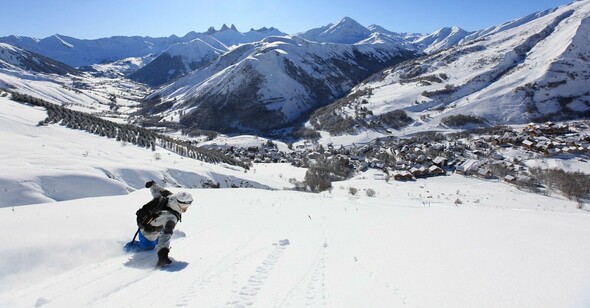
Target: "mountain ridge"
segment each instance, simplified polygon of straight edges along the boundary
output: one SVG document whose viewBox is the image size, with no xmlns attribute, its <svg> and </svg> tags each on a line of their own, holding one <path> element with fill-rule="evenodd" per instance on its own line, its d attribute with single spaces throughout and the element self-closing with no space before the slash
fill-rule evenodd
<svg viewBox="0 0 590 308">
<path fill-rule="evenodd" d="M 590 94 L 584 84 L 590 80 L 590 51 L 587 47 L 590 40 L 586 32 L 590 22 L 590 4 L 581 2 L 575 3 L 539 14 L 523 23 L 516 20 L 517 26 L 505 28 L 469 42 L 460 44 L 423 57 L 394 66 L 376 74 L 356 87 L 331 110 L 342 118 L 351 117 L 355 120 L 353 124 L 368 128 L 380 115 L 397 110 L 404 110 L 414 120 L 405 132 L 448 128 L 445 119 L 459 115 L 472 116 L 484 125 L 525 123 L 533 121 L 562 120 L 590 117 Z M 366 120 L 361 118 L 346 110 L 354 110 L 362 107 L 373 112 Z M 327 117 L 326 113 L 321 112 L 311 116 L 317 118 Z M 323 130 L 321 122 L 314 121 L 316 129 Z"/>
</svg>

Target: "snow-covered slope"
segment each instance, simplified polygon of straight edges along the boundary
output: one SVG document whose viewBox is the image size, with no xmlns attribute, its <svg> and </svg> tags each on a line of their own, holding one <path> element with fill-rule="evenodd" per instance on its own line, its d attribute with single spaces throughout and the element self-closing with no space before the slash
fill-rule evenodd
<svg viewBox="0 0 590 308">
<path fill-rule="evenodd" d="M 12 70 L 21 70 L 39 73 L 54 74 L 62 75 L 73 74 L 75 75 L 80 74 L 75 69 L 67 65 L 32 52 L 4 43 L 0 43 L 0 68 L 5 71 Z"/>
<path fill-rule="evenodd" d="M 522 192 L 500 183 L 485 183 L 474 179 L 452 176 L 406 183 L 356 179 L 339 183 L 331 193 L 313 194 L 290 191 L 274 191 L 244 188 L 232 189 L 190 189 L 195 201 L 174 231 L 170 256 L 175 262 L 164 270 L 154 271 L 157 255 L 152 251 L 133 254 L 122 253 L 122 245 L 131 240 L 135 231 L 135 210 L 152 198 L 145 188 L 123 196 L 94 197 L 61 202 L 0 209 L 0 230 L 6 235 L 0 238 L 0 307 L 130 307 L 159 306 L 217 307 L 221 306 L 244 307 L 305 306 L 326 307 L 587 307 L 590 303 L 590 268 L 583 264 L 590 256 L 590 215 L 575 209 L 575 203 L 555 198 Z M 348 195 L 348 187 L 376 190 L 376 197 Z M 86 191 L 108 187 L 105 182 L 75 186 Z M 138 166 L 135 160 L 125 160 L 131 169 Z M 454 206 L 453 200 L 462 199 L 464 205 Z M 154 174 L 137 173 L 139 179 Z"/>
<path fill-rule="evenodd" d="M 223 49 L 216 48 L 202 40 L 197 38 L 189 42 L 180 43 L 173 45 L 148 64 L 135 72 L 129 76 L 130 79 L 147 84 L 151 86 L 159 86 L 172 80 L 185 75 L 195 70 L 203 67 L 209 64 L 218 58 L 223 53 L 229 49 L 220 43 L 214 45 L 221 45 Z M 215 40 L 211 38 L 208 40 Z"/>
<path fill-rule="evenodd" d="M 0 41 L 15 46 L 44 55 L 48 57 L 65 63 L 74 67 L 113 62 L 127 58 L 136 57 L 142 57 L 152 54 L 158 55 L 174 44 L 189 42 L 197 37 L 210 44 L 207 37 L 211 37 L 220 42 L 218 46 L 212 45 L 216 48 L 222 48 L 223 45 L 228 46 L 243 43 L 257 41 L 267 36 L 285 34 L 274 28 L 264 28 L 257 30 L 252 29 L 245 33 L 240 33 L 235 27 L 229 28 L 225 27 L 220 30 L 201 33 L 192 32 L 182 37 L 173 36 L 158 38 L 133 36 L 129 37 L 121 36 L 116 36 L 108 38 L 92 39 L 79 39 L 58 34 L 42 39 L 15 36 L 1 37 Z"/>
<path fill-rule="evenodd" d="M 353 44 L 367 38 L 371 33 L 369 30 L 351 18 L 345 17 L 336 24 L 330 24 L 324 27 L 317 29 L 313 29 L 299 35 L 301 37 L 309 40 L 321 42 L 326 42 L 348 44 Z"/>
<path fill-rule="evenodd" d="M 0 38 L 0 42 L 4 42 L 24 49 L 38 53 L 65 63 L 74 67 L 83 66 L 107 62 L 111 62 L 122 59 L 132 57 L 139 57 L 154 53 L 158 54 L 173 44 L 182 40 L 174 35 L 167 38 L 156 38 L 133 36 L 135 37 L 127 37 L 119 36 L 90 40 L 79 39 L 56 34 L 52 36 L 42 39 L 23 37 L 11 36 Z"/>
<path fill-rule="evenodd" d="M 521 191 L 508 184 L 453 175 L 407 182 L 375 180 L 371 170 L 343 182 L 333 182 L 334 189 L 318 194 L 289 191 L 291 179 L 302 180 L 306 170 L 283 164 L 257 164 L 249 171 L 227 165 L 213 165 L 185 158 L 158 148 L 156 152 L 57 125 L 36 126 L 46 115 L 45 110 L 9 100 L 6 92 L 0 92 L 0 233 L 0 307 L 131 307 L 158 306 L 239 307 L 306 306 L 329 307 L 587 307 L 590 303 L 590 269 L 583 261 L 590 259 L 590 214 L 559 195 L 548 196 Z M 196 200 L 173 232 L 171 255 L 175 262 L 162 271 L 153 271 L 157 257 L 154 251 L 126 255 L 121 248 L 136 232 L 135 211 L 152 198 L 143 183 L 152 178 L 172 191 L 189 190 Z M 198 189 L 205 180 L 222 184 L 222 189 Z M 61 93 L 48 86 L 45 93 Z M 226 188 L 232 184 L 248 188 Z M 348 193 L 358 188 L 356 196 Z"/>
<path fill-rule="evenodd" d="M 226 53 L 210 66 L 178 80 L 154 92 L 147 100 L 168 104 L 173 102 L 162 115 L 168 117 L 180 110 L 186 111 L 186 115 L 179 121 L 187 126 L 225 131 L 244 131 L 267 132 L 290 125 L 303 114 L 328 103 L 343 95 L 356 84 L 377 70 L 416 56 L 419 52 L 380 44 L 351 45 L 318 43 L 295 37 L 269 37 L 259 42 L 242 45 Z M 162 108 L 152 104 L 148 110 Z"/>
<path fill-rule="evenodd" d="M 425 48 L 425 46 L 414 45 L 414 42 L 425 35 L 410 33 L 399 33 L 388 30 L 378 25 L 372 25 L 365 27 L 360 24 L 350 17 L 345 17 L 335 24 L 329 24 L 325 26 L 309 30 L 295 35 L 308 40 L 318 42 L 345 44 L 387 44 L 392 45 L 398 48 L 411 49 Z"/>
<path fill-rule="evenodd" d="M 56 125 L 36 126 L 39 122 L 47 117 L 45 110 L 10 101 L 5 92 L 0 99 L 2 110 L 0 117 L 0 146 L 3 150 L 1 156 L 3 167 L 0 171 L 0 207 L 46 202 L 67 200 L 86 197 L 125 194 L 141 188 L 147 179 L 154 179 L 172 186 L 198 187 L 207 182 L 219 183 L 223 187 L 234 185 L 241 187 L 280 188 L 292 186 L 286 180 L 276 183 L 272 180 L 262 179 L 237 167 L 214 165 L 182 157 L 158 147 L 155 152 L 111 139 Z"/>
<path fill-rule="evenodd" d="M 259 41 L 267 37 L 272 36 L 282 36 L 286 35 L 286 34 L 273 27 L 269 28 L 263 28 L 256 30 L 252 29 L 247 32 L 243 33 L 238 30 L 233 24 L 229 28 L 225 24 L 219 29 L 221 30 L 216 30 L 212 27 L 206 32 L 203 34 L 210 36 L 214 39 L 222 43 L 226 46 L 230 46 Z"/>
<path fill-rule="evenodd" d="M 387 69 L 373 76 L 352 90 L 349 97 L 340 101 L 335 114 L 342 118 L 355 117 L 355 112 L 363 107 L 377 116 L 399 109 L 405 110 L 415 121 L 405 132 L 436 129 L 444 119 L 454 115 L 471 115 L 484 119 L 490 124 L 523 123 L 537 121 L 582 118 L 590 116 L 590 95 L 587 85 L 590 79 L 590 2 L 578 1 L 565 6 L 507 24 L 478 39 L 411 61 Z M 370 116 L 365 122 L 371 122 Z"/>
<path fill-rule="evenodd" d="M 196 70 L 205 67 L 213 62 L 222 54 L 240 44 L 255 42 L 263 39 L 269 36 L 280 36 L 285 34 L 274 28 L 264 28 L 257 30 L 252 29 L 246 33 L 242 33 L 237 30 L 233 24 L 230 28 L 225 25 L 218 31 L 211 27 L 206 33 L 199 33 L 191 32 L 184 37 L 195 37 L 191 41 L 174 44 L 146 66 L 129 76 L 130 79 L 147 84 L 154 87 L 162 85 Z"/>
<path fill-rule="evenodd" d="M 126 58 L 112 62 L 105 63 L 93 64 L 89 66 L 84 66 L 78 67 L 79 70 L 87 72 L 94 76 L 101 77 L 108 77 L 112 78 L 123 77 L 127 76 L 133 73 L 142 68 L 154 60 L 158 56 L 154 54 L 149 54 L 144 56 L 138 57 L 132 57 Z"/>
<path fill-rule="evenodd" d="M 129 114 L 136 110 L 138 101 L 148 93 L 148 89 L 144 86 L 124 78 L 94 77 L 86 73 L 83 73 L 64 64 L 45 57 L 4 43 L 0 43 L 0 89 L 34 96 L 56 104 L 66 105 L 70 108 L 103 116 L 115 116 L 113 109 L 117 108 L 117 113 Z"/>
<path fill-rule="evenodd" d="M 423 51 L 427 53 L 431 53 L 445 49 L 459 44 L 465 38 L 472 33 L 464 30 L 458 27 L 446 27 L 438 30 L 433 33 L 415 40 L 413 43 L 417 44 Z"/>
</svg>

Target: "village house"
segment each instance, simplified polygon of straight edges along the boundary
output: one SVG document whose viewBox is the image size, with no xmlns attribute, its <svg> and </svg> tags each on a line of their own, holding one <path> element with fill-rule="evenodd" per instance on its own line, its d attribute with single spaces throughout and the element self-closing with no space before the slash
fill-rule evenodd
<svg viewBox="0 0 590 308">
<path fill-rule="evenodd" d="M 394 180 L 401 181 L 405 181 L 414 180 L 414 179 L 413 175 L 409 172 L 405 170 L 396 170 L 392 172 L 392 178 L 393 176 Z"/>
</svg>

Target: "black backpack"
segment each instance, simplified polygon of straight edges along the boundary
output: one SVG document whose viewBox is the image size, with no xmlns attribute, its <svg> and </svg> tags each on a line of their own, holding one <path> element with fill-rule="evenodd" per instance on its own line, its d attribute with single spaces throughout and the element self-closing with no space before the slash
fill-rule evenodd
<svg viewBox="0 0 590 308">
<path fill-rule="evenodd" d="M 181 217 L 180 213 L 177 212 L 168 207 L 168 198 L 172 193 L 169 191 L 164 189 L 160 191 L 161 197 L 155 198 L 141 207 L 136 213 L 136 221 L 139 228 L 143 229 L 148 232 L 154 232 L 161 231 L 162 225 L 157 227 L 149 224 L 156 218 L 157 218 L 162 210 L 167 210 L 173 213 L 178 219 L 180 221 Z"/>
<path fill-rule="evenodd" d="M 149 232 L 153 232 L 158 231 L 158 227 L 151 226 L 149 223 L 158 217 L 159 213 L 162 209 L 166 208 L 167 202 L 167 197 L 158 197 L 160 198 L 155 198 L 141 207 L 136 213 L 136 219 L 138 227 L 145 230 Z"/>
</svg>

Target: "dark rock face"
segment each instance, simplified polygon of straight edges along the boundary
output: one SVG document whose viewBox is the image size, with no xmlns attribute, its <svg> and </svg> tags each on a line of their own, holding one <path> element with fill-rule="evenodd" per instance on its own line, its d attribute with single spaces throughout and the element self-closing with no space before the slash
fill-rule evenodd
<svg viewBox="0 0 590 308">
<path fill-rule="evenodd" d="M 130 75 L 129 74 L 129 79 L 155 87 L 166 83 L 187 73 L 185 70 L 185 66 L 180 56 L 171 56 L 166 53 L 162 54 L 147 65 Z"/>
</svg>

